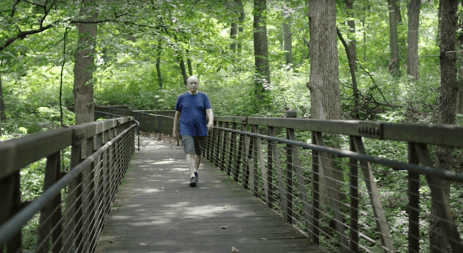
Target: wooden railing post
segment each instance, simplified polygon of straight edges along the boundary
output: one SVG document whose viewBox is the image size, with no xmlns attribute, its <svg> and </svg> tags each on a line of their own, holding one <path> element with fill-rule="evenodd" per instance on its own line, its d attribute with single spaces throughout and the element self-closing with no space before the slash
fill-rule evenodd
<svg viewBox="0 0 463 253">
<path fill-rule="evenodd" d="M 350 214 L 350 250 L 353 252 L 359 252 L 359 245 L 358 247 L 359 239 L 359 233 L 358 226 L 359 222 L 358 218 L 359 212 L 359 205 L 358 197 L 359 199 L 358 176 L 358 159 L 349 158 L 349 170 L 350 192 L 350 208 L 349 206 Z M 352 136 L 349 136 L 349 147 L 350 151 L 354 151 L 355 153 L 355 148 Z"/>
<path fill-rule="evenodd" d="M 409 224 L 408 241 L 409 243 L 408 252 L 419 252 L 420 247 L 419 246 L 420 233 L 419 222 L 419 214 L 420 206 L 419 208 L 420 196 L 419 191 L 420 185 L 419 178 L 419 174 L 408 171 L 408 191 L 409 201 L 407 209 L 409 217 Z M 419 164 L 419 159 L 414 146 L 413 143 L 408 143 L 408 162 L 412 164 Z"/>
<path fill-rule="evenodd" d="M 20 209 L 21 204 L 20 201 L 21 196 L 20 187 L 20 174 L 19 170 L 0 180 L 0 203 L 2 204 L 2 208 L 0 208 L 0 224 L 2 224 L 15 215 Z M 11 253 L 16 252 L 22 248 L 21 242 L 22 234 L 21 230 L 10 238 L 5 244 L 7 253 Z M 1 245 L 0 247 L 3 253 L 3 245 Z"/>
<path fill-rule="evenodd" d="M 272 209 L 273 209 L 273 202 L 275 201 L 274 194 L 275 196 L 274 190 L 275 188 L 273 184 L 273 164 L 274 156 L 273 158 L 272 151 L 273 141 L 268 140 L 267 143 L 267 171 L 268 191 L 268 199 L 267 206 Z M 273 127 L 269 126 L 267 128 L 267 134 L 270 136 L 274 137 L 274 132 Z"/>
<path fill-rule="evenodd" d="M 320 228 L 319 224 L 320 218 L 320 184 L 319 186 L 320 180 L 320 161 L 319 152 L 315 150 L 312 150 L 312 188 L 313 186 L 312 193 L 313 197 L 312 204 L 313 208 L 312 209 L 313 222 L 309 229 L 312 233 L 311 234 L 311 239 L 316 245 L 320 245 Z M 312 132 L 312 143 L 316 145 L 316 137 L 315 139 L 316 132 Z"/>
<path fill-rule="evenodd" d="M 242 169 L 241 171 L 245 172 L 244 171 L 244 163 L 245 155 L 244 157 L 243 152 L 245 149 L 245 145 L 246 139 L 244 135 L 240 135 L 239 137 L 237 153 L 236 154 L 237 160 L 236 158 L 235 171 L 234 179 L 237 183 L 239 181 L 240 169 L 240 165 Z M 244 132 L 245 131 L 247 131 L 247 118 L 243 119 L 240 126 L 240 130 Z"/>
<path fill-rule="evenodd" d="M 219 165 L 219 158 L 220 152 L 219 154 L 220 140 L 220 130 L 218 129 L 213 130 L 215 131 L 214 136 L 215 136 L 214 147 L 214 156 L 213 161 L 214 165 L 218 167 Z M 220 128 L 222 124 L 221 122 L 217 122 L 217 124 Z"/>
<path fill-rule="evenodd" d="M 291 224 L 292 224 L 293 220 L 292 215 L 293 217 L 293 162 L 293 158 L 292 153 L 293 145 L 287 144 L 286 151 L 286 190 L 287 210 L 287 214 L 286 221 Z M 293 111 L 287 111 L 286 114 L 286 118 L 296 118 L 297 116 L 297 112 Z M 287 127 L 286 134 L 286 138 L 290 140 L 290 135 L 289 131 L 290 131 Z"/>
<path fill-rule="evenodd" d="M 62 231 L 62 228 L 60 223 L 61 217 L 61 193 L 59 193 L 58 196 L 54 197 L 45 208 L 42 209 L 40 213 L 40 219 L 38 233 L 37 246 L 36 252 L 49 252 L 49 234 L 51 229 L 55 228 L 52 233 L 52 241 L 54 245 L 53 252 L 59 252 L 62 246 L 62 241 L 59 237 Z M 60 152 L 59 152 L 47 157 L 47 161 L 45 169 L 44 182 L 43 190 L 44 192 L 60 179 L 61 174 L 60 169 Z"/>
<path fill-rule="evenodd" d="M 220 168 L 223 172 L 226 168 L 226 156 L 227 140 L 227 132 L 223 130 L 222 132 L 221 139 L 222 139 L 221 146 L 221 157 L 219 169 Z M 220 125 L 224 128 L 228 128 L 228 122 L 222 122 L 222 125 Z"/>
<path fill-rule="evenodd" d="M 426 175 L 426 179 L 431 190 L 432 203 L 431 208 L 436 208 L 437 214 L 439 218 L 443 221 L 444 232 L 447 238 L 453 253 L 454 252 L 463 252 L 463 245 L 452 213 L 450 204 L 449 197 L 445 192 L 445 186 L 443 181 L 439 178 L 428 175 Z M 422 165 L 430 167 L 434 167 L 434 163 L 433 163 L 426 144 L 421 144 L 413 143 L 414 147 L 416 151 L 418 157 Z"/>
<path fill-rule="evenodd" d="M 231 133 L 230 142 L 229 163 L 228 165 L 227 174 L 228 175 L 230 176 L 232 172 L 232 168 L 237 165 L 236 159 L 236 155 L 235 157 L 236 151 L 236 133 L 234 132 Z M 236 122 L 232 122 L 231 127 L 234 130 L 236 130 L 237 126 Z"/>
<path fill-rule="evenodd" d="M 382 242 L 384 247 L 391 252 L 395 252 L 395 250 L 390 232 L 390 230 L 380 198 L 379 194 L 372 172 L 369 161 L 360 160 L 361 169 L 364 179 L 365 184 L 369 193 L 370 201 L 376 221 L 377 226 L 379 231 Z M 356 152 L 362 154 L 366 154 L 362 139 L 356 136 L 352 138 Z"/>
</svg>

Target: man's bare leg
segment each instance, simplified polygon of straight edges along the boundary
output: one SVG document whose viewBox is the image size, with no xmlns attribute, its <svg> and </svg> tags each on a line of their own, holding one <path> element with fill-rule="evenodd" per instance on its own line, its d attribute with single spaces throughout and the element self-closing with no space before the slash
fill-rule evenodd
<svg viewBox="0 0 463 253">
<path fill-rule="evenodd" d="M 201 161 L 201 157 L 203 156 L 199 155 L 196 155 L 195 153 L 195 171 L 193 172 L 198 172 Z"/>
<path fill-rule="evenodd" d="M 195 176 L 194 171 L 195 173 L 195 154 L 187 154 L 186 157 L 187 163 L 190 173 L 190 178 Z"/>
</svg>

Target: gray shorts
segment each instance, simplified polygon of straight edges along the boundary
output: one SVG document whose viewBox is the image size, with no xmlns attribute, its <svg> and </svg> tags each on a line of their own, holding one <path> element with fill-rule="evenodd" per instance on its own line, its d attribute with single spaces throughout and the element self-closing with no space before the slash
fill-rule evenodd
<svg viewBox="0 0 463 253">
<path fill-rule="evenodd" d="M 203 152 L 204 148 L 205 140 L 208 136 L 198 137 L 200 136 L 195 136 L 193 137 L 189 135 L 182 135 L 181 137 L 184 150 L 186 154 L 195 154 L 199 156 L 201 156 Z"/>
</svg>

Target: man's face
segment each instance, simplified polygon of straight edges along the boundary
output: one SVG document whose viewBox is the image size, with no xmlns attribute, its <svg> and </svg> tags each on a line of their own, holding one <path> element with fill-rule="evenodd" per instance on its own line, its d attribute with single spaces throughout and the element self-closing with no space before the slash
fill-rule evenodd
<svg viewBox="0 0 463 253">
<path fill-rule="evenodd" d="M 197 91 L 198 87 L 199 83 L 198 85 L 198 80 L 192 79 L 194 80 L 190 80 L 187 82 L 187 86 L 190 91 Z"/>
</svg>

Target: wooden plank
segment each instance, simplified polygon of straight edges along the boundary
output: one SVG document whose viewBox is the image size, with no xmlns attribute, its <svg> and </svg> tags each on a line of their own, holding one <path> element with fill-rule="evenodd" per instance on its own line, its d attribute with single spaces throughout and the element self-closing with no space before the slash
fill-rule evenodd
<svg viewBox="0 0 463 253">
<path fill-rule="evenodd" d="M 390 230 L 380 198 L 376 184 L 371 170 L 370 163 L 365 161 L 360 160 L 361 169 L 363 174 L 365 184 L 367 188 L 376 222 L 382 242 L 386 252 L 395 252 L 395 250 L 390 232 Z M 361 137 L 352 137 L 356 152 L 362 154 L 366 154 L 366 152 Z"/>
<path fill-rule="evenodd" d="M 180 157 L 183 151 L 170 148 L 160 149 L 149 148 L 142 153 L 135 154 L 136 163 L 132 163 L 124 184 L 119 192 L 97 247 L 96 253 L 122 251 L 135 253 L 148 252 L 184 252 L 194 250 L 200 252 L 230 252 L 232 246 L 243 252 L 328 252 L 313 245 L 308 238 L 282 220 L 280 216 L 266 207 L 262 202 L 257 200 L 247 191 L 237 184 L 205 159 L 203 177 L 196 188 L 189 188 L 187 182 L 178 182 L 178 178 L 184 172 L 172 170 L 179 164 L 153 164 L 146 161 L 153 160 L 161 161 L 170 157 Z M 154 182 L 149 179 L 149 174 L 153 172 L 166 180 Z M 140 165 L 150 165 L 150 170 L 141 170 Z M 191 240 L 198 234 L 203 235 L 200 240 Z M 179 211 L 180 204 L 187 212 Z M 222 230 L 223 225 L 228 228 Z"/>
<path fill-rule="evenodd" d="M 245 121 L 246 119 L 246 117 L 244 116 L 215 116 L 214 119 L 220 122 L 238 123 L 242 123 L 244 119 Z"/>
<path fill-rule="evenodd" d="M 407 209 L 409 217 L 409 221 L 408 242 L 409 242 L 408 249 L 409 252 L 419 252 L 420 248 L 419 244 L 420 236 L 419 220 L 420 200 L 420 195 L 419 191 L 420 185 L 419 178 L 419 174 L 408 171 L 408 193 L 409 201 Z M 408 143 L 408 162 L 412 164 L 419 164 L 419 159 L 417 155 L 415 147 L 412 143 Z"/>
<path fill-rule="evenodd" d="M 439 218 L 443 220 L 442 224 L 443 224 L 446 236 L 453 252 L 463 252 L 463 245 L 452 213 L 448 196 L 445 192 L 445 186 L 441 179 L 427 175 L 426 177 L 428 184 L 431 189 L 431 193 L 433 205 L 436 207 Z M 414 143 L 415 149 L 421 163 L 426 166 L 434 167 L 434 163 L 433 163 L 426 144 L 422 144 Z"/>
<path fill-rule="evenodd" d="M 1 166 L 0 175 L 0 180 L 10 174 L 18 171 L 22 168 L 45 157 L 47 157 L 71 145 L 73 140 L 73 131 L 68 128 L 64 129 L 57 129 L 38 133 L 20 138 L 8 140 L 0 143 L 0 162 Z"/>
<path fill-rule="evenodd" d="M 350 214 L 350 232 L 349 230 L 350 238 L 350 250 L 353 252 L 359 252 L 359 196 L 358 173 L 358 159 L 349 158 L 349 176 L 350 188 L 349 186 L 350 202 L 349 212 Z M 355 152 L 355 147 L 353 137 L 349 135 L 349 150 Z"/>
<path fill-rule="evenodd" d="M 279 152 L 276 141 L 269 141 L 271 143 L 272 155 L 273 159 L 274 157 L 275 170 L 277 177 L 279 194 L 280 198 L 280 202 L 284 218 L 284 220 L 288 220 L 288 205 L 286 197 L 286 193 L 282 170 L 279 157 Z M 268 130 L 270 136 L 275 136 L 274 128 L 269 126 Z"/>
<path fill-rule="evenodd" d="M 336 227 L 336 232 L 338 235 L 339 246 L 341 247 L 341 252 L 349 252 L 348 247 L 347 238 L 345 232 L 345 228 L 343 223 L 343 219 L 339 205 L 341 202 L 339 195 L 336 191 L 340 191 L 340 189 L 336 189 L 338 184 L 334 183 L 330 184 L 329 182 L 334 182 L 333 179 L 334 179 L 333 174 L 330 170 L 335 170 L 331 166 L 324 154 L 322 152 L 320 160 L 325 179 L 325 181 L 328 185 L 328 191 L 331 204 L 333 212 L 333 216 Z M 314 132 L 316 143 L 316 145 L 325 146 L 323 138 L 321 132 Z"/>
</svg>

